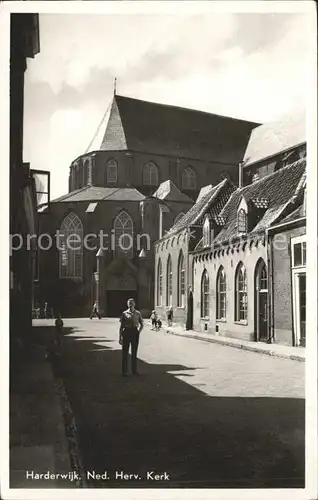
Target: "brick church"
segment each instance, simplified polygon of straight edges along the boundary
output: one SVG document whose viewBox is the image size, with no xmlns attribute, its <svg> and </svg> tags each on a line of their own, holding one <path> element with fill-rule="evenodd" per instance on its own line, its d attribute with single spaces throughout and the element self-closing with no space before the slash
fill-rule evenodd
<svg viewBox="0 0 318 500">
<path fill-rule="evenodd" d="M 259 124 L 199 111 L 149 102 L 121 96 L 114 94 L 107 118 L 101 125 L 101 141 L 76 159 L 70 165 L 68 193 L 53 200 L 40 216 L 40 233 L 49 234 L 56 243 L 55 235 L 59 232 L 59 243 L 46 250 L 41 251 L 39 257 L 39 295 L 54 308 L 60 310 L 63 316 L 89 316 L 93 301 L 98 300 L 101 313 L 108 316 L 118 316 L 129 297 L 134 297 L 140 310 L 147 316 L 154 306 L 154 242 L 161 238 L 193 205 L 202 187 L 211 184 L 217 184 L 222 178 L 229 186 L 237 182 L 238 164 L 244 155 L 252 130 Z"/>
</svg>

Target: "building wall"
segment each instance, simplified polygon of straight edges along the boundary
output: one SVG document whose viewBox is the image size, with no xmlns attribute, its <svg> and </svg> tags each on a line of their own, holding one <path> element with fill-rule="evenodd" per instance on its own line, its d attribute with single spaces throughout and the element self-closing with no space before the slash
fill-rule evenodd
<svg viewBox="0 0 318 500">
<path fill-rule="evenodd" d="M 262 258 L 267 266 L 266 247 L 260 242 L 258 246 L 246 244 L 245 250 L 222 251 L 221 255 L 208 260 L 195 256 L 193 292 L 194 298 L 194 329 L 198 331 L 216 333 L 220 335 L 242 339 L 251 341 L 255 340 L 255 313 L 254 309 L 255 287 L 255 271 L 258 260 Z M 235 300 L 235 274 L 237 266 L 242 261 L 246 268 L 247 276 L 248 310 L 248 317 L 246 322 L 236 322 L 234 318 Z M 216 320 L 216 283 L 218 270 L 221 265 L 223 266 L 226 274 L 227 291 L 226 302 L 226 320 Z M 210 313 L 208 321 L 201 319 L 201 284 L 202 274 L 206 268 L 209 276 L 210 292 Z"/>
<path fill-rule="evenodd" d="M 273 289 L 274 321 L 274 331 L 275 341 L 281 344 L 290 345 L 294 345 L 293 305 L 292 307 L 293 297 L 292 291 L 291 250 L 291 238 L 306 234 L 305 226 L 283 231 L 274 235 L 272 247 L 273 271 Z"/>
<path fill-rule="evenodd" d="M 147 196 L 152 195 L 161 182 L 165 181 L 170 179 L 180 190 L 194 200 L 202 187 L 208 184 L 215 184 L 220 181 L 221 175 L 229 175 L 233 182 L 237 181 L 238 173 L 236 157 L 238 157 L 235 151 L 232 155 L 228 155 L 231 159 L 220 160 L 216 159 L 212 160 L 200 160 L 172 157 L 167 155 L 122 151 L 100 151 L 85 155 L 75 161 L 81 171 L 86 160 L 92 158 L 92 184 L 101 186 L 120 187 L 134 186 L 141 192 Z M 143 184 L 143 168 L 149 162 L 155 163 L 158 169 L 158 185 L 154 186 L 148 186 Z M 184 189 L 182 186 L 182 175 L 184 170 L 189 166 L 193 169 L 196 175 L 196 189 Z M 106 170 L 108 161 L 112 159 L 116 160 L 118 166 L 117 183 L 106 184 Z M 83 174 L 79 172 L 79 180 L 76 184 L 70 179 L 69 183 L 71 190 L 77 189 L 84 186 Z M 75 168 L 71 165 L 71 171 Z"/>
<path fill-rule="evenodd" d="M 189 255 L 188 250 L 188 237 L 185 230 L 171 237 L 156 245 L 155 262 L 155 308 L 159 317 L 166 319 L 166 313 L 168 308 L 167 301 L 167 265 L 169 256 L 171 257 L 172 269 L 172 295 L 173 321 L 184 325 L 186 321 L 186 299 L 189 282 L 187 269 L 188 265 L 188 259 Z M 183 253 L 185 265 L 185 305 L 182 307 L 178 307 L 178 267 L 180 252 Z M 162 283 L 163 287 L 162 304 L 158 304 L 157 299 L 158 275 L 158 267 L 159 259 L 161 259 L 163 276 Z"/>
</svg>

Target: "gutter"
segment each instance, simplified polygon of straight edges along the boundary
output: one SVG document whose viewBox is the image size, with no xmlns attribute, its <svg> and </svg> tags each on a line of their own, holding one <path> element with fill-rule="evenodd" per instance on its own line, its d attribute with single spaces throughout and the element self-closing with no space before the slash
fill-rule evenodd
<svg viewBox="0 0 318 500">
<path fill-rule="evenodd" d="M 277 229 L 289 226 L 293 224 L 301 222 L 306 221 L 306 217 L 304 216 L 305 217 L 301 217 L 292 221 L 287 222 L 275 225 L 270 227 L 271 228 L 266 229 L 266 233 L 267 232 Z"/>
</svg>

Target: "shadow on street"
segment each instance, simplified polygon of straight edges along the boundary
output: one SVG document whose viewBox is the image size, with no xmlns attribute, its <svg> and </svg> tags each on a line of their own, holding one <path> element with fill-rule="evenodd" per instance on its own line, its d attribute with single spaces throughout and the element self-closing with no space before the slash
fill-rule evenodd
<svg viewBox="0 0 318 500">
<path fill-rule="evenodd" d="M 76 421 L 84 470 L 102 474 L 108 471 L 108 479 L 89 479 L 89 487 L 172 488 L 304 488 L 304 446 L 305 400 L 296 398 L 238 397 L 215 397 L 207 395 L 191 385 L 191 376 L 186 382 L 177 378 L 176 374 L 197 369 L 181 365 L 151 364 L 138 360 L 139 377 L 121 377 L 121 352 L 117 343 L 102 337 L 76 336 L 81 330 L 69 329 L 64 337 L 63 357 L 59 374 L 63 379 Z M 151 470 L 159 474 L 166 472 L 171 480 L 147 480 L 147 473 Z M 115 477 L 121 471 L 125 474 L 135 474 L 139 477 L 126 480 Z"/>
</svg>

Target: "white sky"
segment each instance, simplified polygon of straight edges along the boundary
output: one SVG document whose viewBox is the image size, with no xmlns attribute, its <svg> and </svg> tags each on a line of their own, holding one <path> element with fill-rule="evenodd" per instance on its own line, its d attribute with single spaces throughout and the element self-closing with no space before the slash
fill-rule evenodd
<svg viewBox="0 0 318 500">
<path fill-rule="evenodd" d="M 25 84 L 25 114 L 24 161 L 31 161 L 31 168 L 51 170 L 51 199 L 67 192 L 69 164 L 79 155 L 85 152 L 112 97 L 114 77 L 118 78 L 116 93 L 146 100 L 187 107 L 260 122 L 275 120 L 294 109 L 305 105 L 308 75 L 307 70 L 307 57 L 310 50 L 306 14 L 241 14 L 217 13 L 192 16 L 180 15 L 126 15 L 40 14 L 40 52 L 33 60 L 29 60 Z"/>
</svg>

